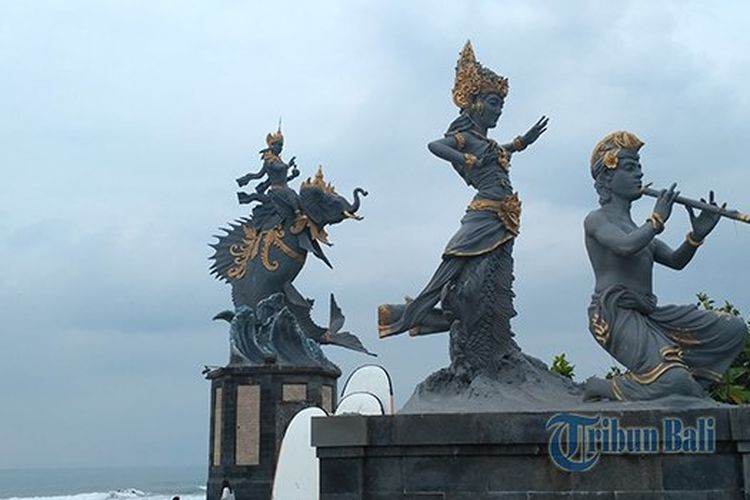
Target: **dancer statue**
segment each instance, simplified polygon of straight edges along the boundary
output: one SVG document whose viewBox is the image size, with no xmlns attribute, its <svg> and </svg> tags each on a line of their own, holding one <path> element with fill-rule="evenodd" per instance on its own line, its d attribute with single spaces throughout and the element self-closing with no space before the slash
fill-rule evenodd
<svg viewBox="0 0 750 500">
<path fill-rule="evenodd" d="M 664 229 L 678 195 L 675 184 L 660 192 L 652 213 L 644 223 L 638 225 L 631 218 L 631 203 L 643 196 L 642 171 L 639 152 L 644 143 L 631 133 L 622 131 L 609 134 L 596 145 L 591 158 L 591 171 L 601 207 L 591 212 L 585 220 L 585 242 L 596 280 L 595 290 L 589 310 L 590 329 L 597 342 L 628 370 L 624 375 L 616 375 L 609 380 L 591 378 L 586 382 L 585 399 L 648 400 L 671 395 L 704 397 L 706 388 L 718 381 L 746 344 L 748 332 L 745 323 L 739 318 L 718 312 L 700 310 L 695 306 L 659 306 L 651 284 L 654 262 L 680 271 L 691 261 L 699 247 L 717 224 L 722 214 L 716 205 L 713 192 L 708 196 L 712 210 L 704 209 L 698 215 L 688 206 L 691 229 L 678 249 L 673 249 L 656 237 Z"/>
<path fill-rule="evenodd" d="M 378 309 L 379 335 L 385 337 L 409 331 L 411 336 L 450 331 L 452 370 L 472 374 L 497 368 L 499 360 L 508 354 L 521 352 L 512 339 L 510 320 L 515 315 L 512 298 L 513 264 L 512 256 L 513 240 L 519 234 L 521 205 L 518 193 L 513 191 L 509 176 L 511 156 L 533 144 L 546 129 L 548 119 L 543 117 L 526 133 L 502 145 L 487 136 L 488 130 L 497 126 L 508 90 L 508 80 L 477 63 L 471 43 L 467 42 L 460 55 L 456 69 L 453 99 L 461 113 L 450 125 L 444 137 L 429 143 L 429 150 L 438 157 L 449 162 L 465 183 L 477 190 L 477 194 L 469 204 L 458 231 L 448 243 L 439 266 L 430 281 L 417 297 L 404 304 L 383 304 Z"/>
</svg>

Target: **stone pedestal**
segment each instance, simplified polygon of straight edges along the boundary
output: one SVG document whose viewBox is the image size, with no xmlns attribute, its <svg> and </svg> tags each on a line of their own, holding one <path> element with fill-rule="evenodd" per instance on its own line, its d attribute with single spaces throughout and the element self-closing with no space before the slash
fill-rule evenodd
<svg viewBox="0 0 750 500">
<path fill-rule="evenodd" d="M 526 412 L 446 414 L 416 414 L 389 416 L 342 416 L 313 419 L 313 440 L 320 462 L 320 500 L 361 500 L 433 499 L 456 500 L 493 499 L 516 500 L 547 499 L 653 500 L 662 499 L 697 500 L 750 500 L 750 407 L 692 409 L 628 410 L 623 405 L 621 410 L 584 411 L 572 412 L 588 416 L 617 417 L 621 426 L 660 429 L 660 439 L 664 438 L 662 427 L 665 419 L 678 418 L 687 425 L 695 425 L 699 418 L 712 418 L 714 423 L 715 449 L 707 453 L 672 453 L 663 440 L 656 451 L 650 453 L 602 454 L 595 466 L 586 472 L 571 472 L 554 465 L 549 452 L 547 423 L 557 412 Z"/>
<path fill-rule="evenodd" d="M 207 500 L 220 500 L 222 481 L 228 480 L 234 490 L 237 500 L 268 500 L 271 496 L 274 474 L 280 445 L 288 424 L 296 413 L 305 407 L 318 406 L 330 413 L 336 404 L 336 381 L 340 374 L 336 369 L 289 367 L 270 365 L 259 366 L 229 366 L 212 371 L 206 376 L 211 382 L 211 417 L 209 447 L 209 469 L 207 491 Z"/>
</svg>

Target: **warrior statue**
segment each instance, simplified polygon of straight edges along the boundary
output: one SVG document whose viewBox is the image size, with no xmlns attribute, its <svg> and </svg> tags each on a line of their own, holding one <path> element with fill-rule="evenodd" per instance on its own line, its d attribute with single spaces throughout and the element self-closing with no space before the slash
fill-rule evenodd
<svg viewBox="0 0 750 500">
<path fill-rule="evenodd" d="M 300 173 L 296 166 L 294 157 L 287 163 L 283 162 L 280 155 L 283 148 L 284 138 L 279 124 L 278 132 L 267 134 L 266 141 L 267 147 L 259 152 L 263 161 L 263 165 L 260 171 L 256 173 L 249 173 L 237 179 L 237 183 L 241 188 L 251 181 L 268 177 L 265 181 L 259 183 L 255 190 L 256 194 L 252 195 L 242 192 L 238 192 L 238 199 L 240 204 L 248 204 L 254 201 L 272 201 L 266 208 L 267 216 L 263 218 L 266 225 L 271 227 L 279 223 L 281 218 L 287 218 L 292 217 L 299 212 L 299 202 L 297 194 L 288 186 L 288 182 L 296 178 Z M 269 195 L 265 196 L 266 190 L 271 190 Z M 291 175 L 287 175 L 290 168 L 292 169 Z"/>
<path fill-rule="evenodd" d="M 280 129 L 266 137 L 267 148 L 261 150 L 263 165 L 260 171 L 240 177 L 236 182 L 242 187 L 252 180 L 262 180 L 251 195 L 240 191 L 238 197 L 240 204 L 259 203 L 252 209 L 252 215 L 229 224 L 213 247 L 211 274 L 231 285 L 234 310 L 221 312 L 215 318 L 230 321 L 231 364 L 254 364 L 273 363 L 300 366 L 330 366 L 318 344 L 333 344 L 368 353 L 357 338 L 349 332 L 340 332 L 345 319 L 332 294 L 330 300 L 330 320 L 328 328 L 316 325 L 310 316 L 313 301 L 302 296 L 292 283 L 304 265 L 309 252 L 332 268 L 320 245 L 330 245 L 325 227 L 349 219 L 362 220 L 356 213 L 360 205 L 360 196 L 367 196 L 361 188 L 354 189 L 354 202 L 349 202 L 325 181 L 321 166 L 314 177 L 302 183 L 299 194 L 289 187 L 288 182 L 300 175 L 293 158 L 287 164 L 281 158 L 284 140 Z"/>
<path fill-rule="evenodd" d="M 595 146 L 591 159 L 591 171 L 601 207 L 591 212 L 585 219 L 585 243 L 595 276 L 596 284 L 589 311 L 590 329 L 596 341 L 628 370 L 624 375 L 616 375 L 609 380 L 591 378 L 586 382 L 586 399 L 649 400 L 671 395 L 703 397 L 707 388 L 721 377 L 744 346 L 748 335 L 747 328 L 742 320 L 727 314 L 700 310 L 695 306 L 659 306 L 651 286 L 654 262 L 680 271 L 692 260 L 698 248 L 716 225 L 725 209 L 716 205 L 712 191 L 708 203 L 694 203 L 705 207 L 697 216 L 687 203 L 691 229 L 680 246 L 674 250 L 655 236 L 662 232 L 670 217 L 675 200 L 679 201 L 675 184 L 659 193 L 652 214 L 640 226 L 631 219 L 631 203 L 642 196 L 644 190 L 639 152 L 643 144 L 634 134 L 622 131 L 609 134 Z"/>
<path fill-rule="evenodd" d="M 461 114 L 450 124 L 444 137 L 429 143 L 429 150 L 438 157 L 449 162 L 464 182 L 478 191 L 469 204 L 458 231 L 448 243 L 439 266 L 429 282 L 415 299 L 407 299 L 406 304 L 383 304 L 378 309 L 379 335 L 385 337 L 409 331 L 412 336 L 450 331 L 451 372 L 467 374 L 472 379 L 477 373 L 496 370 L 503 360 L 521 352 L 512 338 L 510 320 L 515 314 L 512 301 L 513 262 L 512 251 L 514 238 L 519 234 L 521 204 L 518 193 L 514 192 L 509 177 L 511 155 L 532 145 L 546 129 L 548 119 L 543 117 L 525 134 L 501 145 L 487 136 L 488 130 L 497 126 L 508 90 L 508 80 L 477 63 L 471 44 L 467 42 L 460 55 L 456 69 L 453 99 Z"/>
</svg>

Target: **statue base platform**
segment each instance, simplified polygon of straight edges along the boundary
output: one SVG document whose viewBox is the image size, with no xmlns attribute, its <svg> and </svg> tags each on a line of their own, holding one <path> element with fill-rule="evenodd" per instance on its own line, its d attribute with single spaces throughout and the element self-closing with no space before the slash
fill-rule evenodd
<svg viewBox="0 0 750 500">
<path fill-rule="evenodd" d="M 207 500 L 220 500 L 223 480 L 228 481 L 234 491 L 236 498 L 246 500 L 268 500 L 271 496 L 274 476 L 280 445 L 288 424 L 297 412 L 306 407 L 317 406 L 330 413 L 336 404 L 338 370 L 325 368 L 282 366 L 270 364 L 257 366 L 229 366 L 210 371 L 205 377 L 211 381 L 211 417 Z"/>
<path fill-rule="evenodd" d="M 608 452 L 600 453 L 589 470 L 576 472 L 557 465 L 553 459 L 555 452 L 549 445 L 554 429 L 547 430 L 549 419 L 563 412 L 551 411 L 430 414 L 400 414 L 393 416 L 370 416 L 350 415 L 313 419 L 313 440 L 320 462 L 320 500 L 353 500 L 442 499 L 449 500 L 500 499 L 508 500 L 575 499 L 648 500 L 667 499 L 694 500 L 750 500 L 750 407 L 718 406 L 707 401 L 705 408 L 663 407 L 647 409 L 642 402 L 634 408 L 627 403 L 607 403 L 597 410 L 591 405 L 568 414 L 598 418 L 599 429 L 616 427 L 612 435 L 638 428 L 657 430 L 658 442 L 654 450 L 628 453 L 627 448 L 615 454 L 618 437 L 611 440 Z M 569 427 L 561 436 L 563 442 L 571 435 Z M 562 453 L 567 456 L 571 449 L 563 443 Z M 679 434 L 681 450 L 677 452 L 675 438 Z M 683 425 L 677 433 L 676 418 Z M 597 436 L 586 433 L 587 439 Z"/>
</svg>

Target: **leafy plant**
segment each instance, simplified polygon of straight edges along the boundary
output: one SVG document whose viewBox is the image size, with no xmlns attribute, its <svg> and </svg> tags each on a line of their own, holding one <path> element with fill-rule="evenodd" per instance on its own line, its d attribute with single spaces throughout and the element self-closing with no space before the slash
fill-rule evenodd
<svg viewBox="0 0 750 500">
<path fill-rule="evenodd" d="M 736 316 L 740 316 L 741 314 L 739 310 L 733 305 L 726 300 L 724 305 L 718 308 L 715 307 L 715 301 L 708 296 L 707 294 L 703 293 L 697 293 L 698 305 L 702 307 L 706 310 L 710 310 L 727 313 Z"/>
<path fill-rule="evenodd" d="M 730 367 L 726 374 L 722 378 L 711 390 L 711 395 L 715 400 L 732 404 L 745 404 L 750 403 L 750 388 L 745 380 L 747 375 L 747 369 L 742 367 Z"/>
<path fill-rule="evenodd" d="M 717 382 L 711 390 L 711 396 L 718 401 L 731 404 L 750 404 L 750 335 L 747 336 L 745 348 L 735 360 L 719 382 Z M 706 310 L 728 313 L 734 316 L 741 316 L 740 310 L 726 300 L 723 306 L 717 308 L 713 299 L 700 292 L 697 296 L 699 306 Z M 750 328 L 750 318 L 747 324 Z"/>
<path fill-rule="evenodd" d="M 553 358 L 553 362 L 549 370 L 561 376 L 572 380 L 575 375 L 574 373 L 575 365 L 572 365 L 566 358 L 565 353 L 561 353 Z"/>
</svg>

